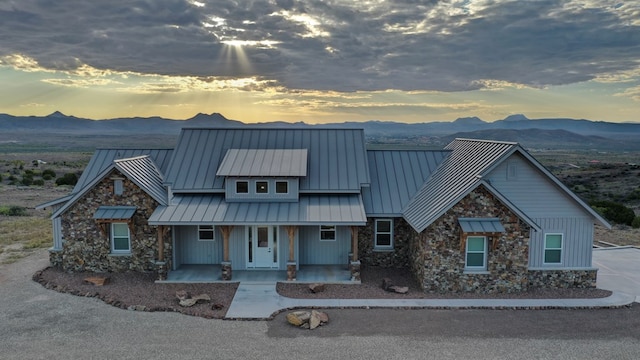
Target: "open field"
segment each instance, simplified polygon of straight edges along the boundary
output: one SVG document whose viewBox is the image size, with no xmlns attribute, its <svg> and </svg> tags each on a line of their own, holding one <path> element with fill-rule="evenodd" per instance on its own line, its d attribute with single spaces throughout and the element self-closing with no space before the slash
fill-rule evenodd
<svg viewBox="0 0 640 360">
<path fill-rule="evenodd" d="M 4 153 L 0 150 L 0 208 L 19 207 L 24 209 L 26 216 L 8 216 L 0 215 L 0 263 L 13 261 L 30 253 L 34 248 L 49 247 L 51 243 L 50 210 L 34 210 L 36 205 L 70 194 L 72 187 L 68 185 L 55 185 L 55 179 L 71 172 L 79 176 L 90 159 L 91 153 L 82 151 L 57 152 L 35 151 Z M 533 155 L 565 184 L 585 200 L 610 200 L 622 203 L 634 209 L 636 216 L 640 214 L 640 153 L 608 153 L 592 151 L 534 151 Z M 596 226 L 596 239 L 620 245 L 631 245 L 640 246 L 640 230 L 622 225 L 615 225 L 611 231 Z M 19 183 L 29 171 L 33 176 L 34 180 L 43 179 L 43 184 L 35 186 L 25 186 Z M 57 177 L 46 180 L 42 178 L 42 172 L 47 169 L 52 170 Z M 163 141 L 166 148 L 172 145 Z M 156 142 L 154 148 L 162 145 Z"/>
</svg>

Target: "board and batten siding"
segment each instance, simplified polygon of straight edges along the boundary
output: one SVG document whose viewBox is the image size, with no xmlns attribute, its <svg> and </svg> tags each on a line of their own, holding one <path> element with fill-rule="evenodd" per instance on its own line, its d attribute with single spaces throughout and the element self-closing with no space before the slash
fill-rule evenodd
<svg viewBox="0 0 640 360">
<path fill-rule="evenodd" d="M 555 184 L 519 154 L 514 154 L 499 165 L 487 176 L 491 185 L 531 218 L 542 228 L 542 232 L 531 231 L 530 240 L 529 268 L 592 268 L 592 251 L 594 231 L 594 221 L 584 209 Z M 544 241 L 545 233 L 563 233 L 562 265 L 543 265 Z"/>
<path fill-rule="evenodd" d="M 532 166 L 520 154 L 514 154 L 503 162 L 488 174 L 485 178 L 489 179 L 491 186 L 495 188 L 521 210 L 531 218 L 557 217 L 587 217 L 586 211 L 570 197 L 537 169 Z M 509 167 L 515 166 L 515 175 L 508 176 Z"/>
<path fill-rule="evenodd" d="M 324 265 L 347 264 L 348 256 L 351 245 L 351 235 L 349 227 L 341 226 L 336 227 L 336 241 L 321 241 L 319 226 L 300 227 L 299 234 L 300 249 L 299 254 L 299 264 L 304 265 Z"/>
<path fill-rule="evenodd" d="M 535 218 L 534 221 L 544 230 L 541 232 L 531 231 L 530 239 L 529 262 L 529 267 L 533 269 L 552 268 L 592 268 L 592 251 L 594 230 L 592 218 L 582 217 L 584 218 Z M 544 260 L 544 238 L 546 233 L 559 233 L 563 234 L 562 254 L 562 264 L 557 264 L 547 265 L 543 264 Z"/>
<path fill-rule="evenodd" d="M 56 250 L 61 250 L 63 245 L 62 226 L 61 221 L 61 217 L 57 217 L 52 220 L 53 228 L 53 249 Z"/>
<path fill-rule="evenodd" d="M 175 253 L 174 260 L 174 269 L 184 264 L 220 264 L 222 260 L 222 235 L 216 228 L 214 236 L 216 240 L 212 241 L 198 241 L 198 226 L 174 226 L 174 249 Z"/>
</svg>

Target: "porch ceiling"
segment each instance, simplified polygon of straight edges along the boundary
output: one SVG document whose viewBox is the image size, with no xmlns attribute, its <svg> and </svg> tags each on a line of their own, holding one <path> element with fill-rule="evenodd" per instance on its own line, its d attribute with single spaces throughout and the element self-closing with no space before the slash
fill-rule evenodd
<svg viewBox="0 0 640 360">
<path fill-rule="evenodd" d="M 301 196 L 298 202 L 225 202 L 223 195 L 208 194 L 206 195 L 181 195 L 174 198 L 173 204 L 166 206 L 159 206 L 149 219 L 149 225 L 193 225 L 204 224 L 227 225 L 264 224 L 277 225 L 315 225 L 328 224 L 366 226 L 366 216 L 361 196 L 356 194 L 334 195 Z"/>
</svg>

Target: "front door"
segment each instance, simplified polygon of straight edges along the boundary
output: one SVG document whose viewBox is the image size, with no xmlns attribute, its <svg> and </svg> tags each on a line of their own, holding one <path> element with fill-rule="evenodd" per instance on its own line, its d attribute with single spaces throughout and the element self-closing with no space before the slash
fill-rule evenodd
<svg viewBox="0 0 640 360">
<path fill-rule="evenodd" d="M 277 227 L 271 226 L 251 226 L 248 232 L 249 262 L 248 266 L 258 268 L 270 268 L 277 267 Z"/>
</svg>

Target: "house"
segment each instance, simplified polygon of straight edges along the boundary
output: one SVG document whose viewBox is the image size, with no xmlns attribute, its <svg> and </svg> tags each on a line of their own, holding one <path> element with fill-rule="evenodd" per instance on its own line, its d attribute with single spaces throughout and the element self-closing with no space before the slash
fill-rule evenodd
<svg viewBox="0 0 640 360">
<path fill-rule="evenodd" d="M 156 271 L 161 281 L 189 264 L 218 264 L 219 274 L 212 274 L 212 279 L 232 281 L 234 271 L 282 271 L 291 282 L 310 265 L 348 266 L 351 280 L 359 281 L 361 265 L 409 268 L 427 292 L 513 292 L 535 287 L 595 287 L 597 269 L 592 266 L 593 224 L 610 225 L 557 179 L 517 143 L 463 139 L 456 139 L 442 150 L 367 150 L 363 130 L 340 128 L 282 128 L 244 127 L 236 128 L 183 128 L 174 149 L 158 150 L 98 149 L 70 195 L 38 207 L 53 207 L 54 244 L 50 251 L 51 264 L 69 271 Z"/>
</svg>

